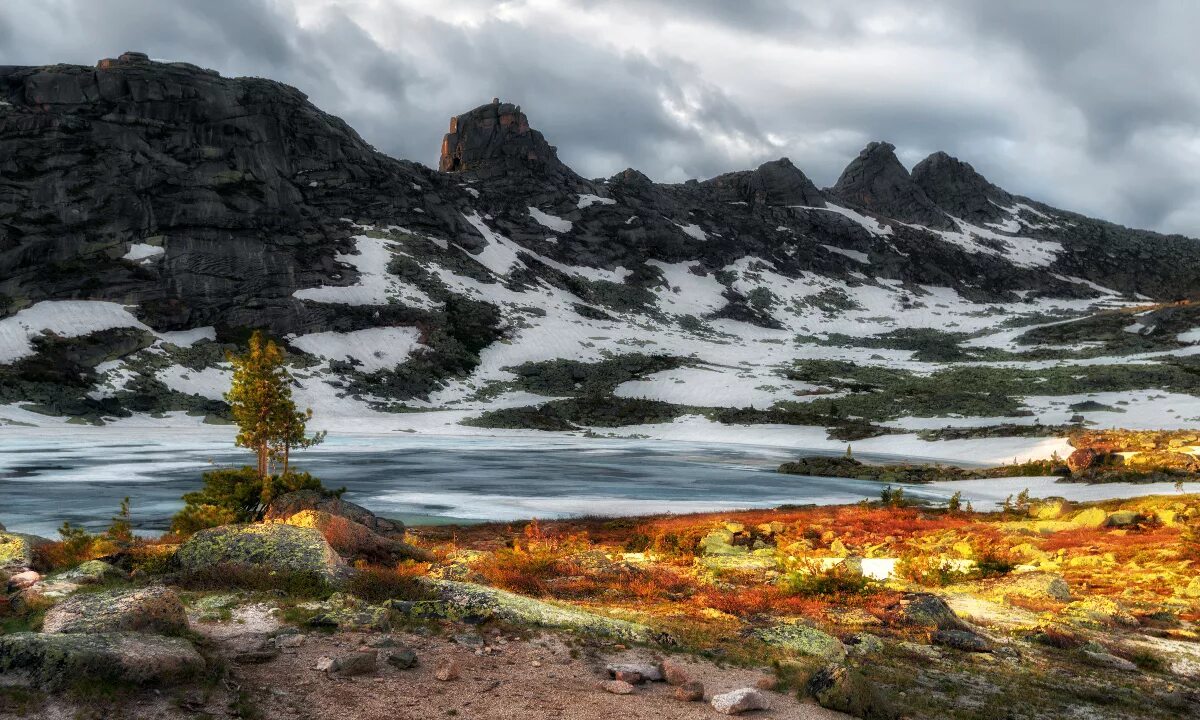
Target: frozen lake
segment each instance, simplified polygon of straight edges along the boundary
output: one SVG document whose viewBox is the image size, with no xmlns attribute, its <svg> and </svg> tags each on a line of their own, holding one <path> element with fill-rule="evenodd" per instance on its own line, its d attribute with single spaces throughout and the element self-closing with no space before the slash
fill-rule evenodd
<svg viewBox="0 0 1200 720">
<path fill-rule="evenodd" d="M 550 518 L 584 514 L 617 515 L 717 510 L 797 504 L 838 504 L 879 497 L 880 484 L 866 481 L 785 475 L 774 472 L 779 463 L 810 451 L 766 447 L 658 441 L 512 437 L 451 437 L 345 434 L 328 437 L 326 443 L 296 456 L 295 465 L 322 478 L 328 487 L 348 487 L 346 498 L 384 515 L 415 523 Z M 104 527 L 123 496 L 129 496 L 140 532 L 162 532 L 181 503 L 180 495 L 199 486 L 201 472 L 211 467 L 245 465 L 253 456 L 232 446 L 230 430 L 60 428 L 53 430 L 0 427 L 0 521 L 11 530 L 54 537 L 63 520 L 97 529 Z M 1028 486 L 1033 495 L 1089 499 L 1177 492 L 1170 484 L 1089 486 L 1055 483 L 1050 478 L 1017 478 L 905 487 L 915 497 L 945 499 L 958 489 L 981 510 Z M 860 454 L 860 459 L 890 461 L 898 457 Z M 1200 492 L 1200 483 L 1190 483 L 1187 492 Z"/>
</svg>

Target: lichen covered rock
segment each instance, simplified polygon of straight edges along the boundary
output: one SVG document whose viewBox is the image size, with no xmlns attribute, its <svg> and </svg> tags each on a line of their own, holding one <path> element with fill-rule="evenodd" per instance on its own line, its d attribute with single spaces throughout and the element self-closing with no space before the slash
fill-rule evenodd
<svg viewBox="0 0 1200 720">
<path fill-rule="evenodd" d="M 396 538 L 382 535 L 372 530 L 368 526 L 338 515 L 315 509 L 304 509 L 280 521 L 291 526 L 316 529 L 343 558 L 358 558 L 379 563 L 391 564 L 404 559 L 428 560 L 428 553 Z"/>
<path fill-rule="evenodd" d="M 838 639 L 817 629 L 798 623 L 789 623 L 755 631 L 755 636 L 770 645 L 793 651 L 803 655 L 822 658 L 831 661 L 840 661 L 846 657 L 846 648 Z"/>
<path fill-rule="evenodd" d="M 391 610 L 385 607 L 370 605 L 359 598 L 341 593 L 335 593 L 328 600 L 321 604 L 321 611 L 310 619 L 309 624 L 316 626 L 334 627 L 344 631 L 385 632 L 391 629 Z"/>
<path fill-rule="evenodd" d="M 997 585 L 1001 593 L 1006 596 L 1011 596 L 1069 601 L 1071 597 L 1070 588 L 1062 577 L 1058 574 L 1045 572 L 1032 572 L 1008 576 Z"/>
<path fill-rule="evenodd" d="M 171 589 L 159 586 L 118 590 L 73 595 L 47 611 L 42 630 L 48 633 L 99 633 L 125 631 L 136 631 L 173 634 L 187 631 L 188 625 L 186 611 L 178 595 Z"/>
<path fill-rule="evenodd" d="M 99 560 L 88 560 L 73 568 L 63 572 L 54 577 L 54 580 L 79 585 L 87 585 L 102 584 L 109 581 L 124 579 L 125 573 L 109 563 Z"/>
<path fill-rule="evenodd" d="M 179 547 L 176 557 L 181 569 L 186 573 L 217 569 L 226 566 L 260 567 L 279 572 L 310 573 L 331 582 L 341 579 L 346 569 L 341 558 L 317 530 L 282 524 L 268 524 L 228 525 L 200 531 Z"/>
<path fill-rule="evenodd" d="M 668 633 L 658 631 L 641 624 L 619 619 L 605 617 L 577 609 L 556 605 L 497 589 L 469 583 L 449 581 L 432 581 L 431 587 L 441 599 L 441 603 L 418 603 L 419 612 L 426 614 L 441 613 L 476 619 L 494 619 L 515 624 L 562 629 L 630 642 L 666 645 L 675 644 Z"/>
<path fill-rule="evenodd" d="M 75 682 L 92 680 L 142 684 L 161 684 L 185 681 L 204 671 L 205 661 L 186 639 L 128 632 L 84 634 L 26 633 L 0 635 L 0 674 L 53 690 L 65 687 Z"/>
<path fill-rule="evenodd" d="M 299 490 L 281 496 L 273 501 L 265 513 L 264 519 L 271 522 L 285 521 L 295 515 L 307 510 L 316 511 L 343 518 L 349 521 L 365 527 L 372 532 L 396 539 L 402 538 L 405 530 L 403 523 L 379 517 L 369 510 L 361 506 L 334 496 L 325 495 L 315 490 Z"/>
<path fill-rule="evenodd" d="M 808 693 L 823 707 L 845 713 L 866 720 L 894 720 L 900 716 L 889 698 L 873 685 L 858 671 L 840 664 L 833 664 L 819 670 L 810 680 L 807 686 Z"/>
<path fill-rule="evenodd" d="M 943 599 L 930 593 L 906 593 L 896 604 L 889 609 L 896 613 L 898 620 L 903 624 L 934 628 L 941 630 L 969 630 L 970 628 L 960 619 Z"/>
<path fill-rule="evenodd" d="M 27 567 L 33 563 L 33 546 L 25 536 L 16 533 L 0 532 L 0 568 L 5 567 L 13 568 L 20 567 Z"/>
</svg>

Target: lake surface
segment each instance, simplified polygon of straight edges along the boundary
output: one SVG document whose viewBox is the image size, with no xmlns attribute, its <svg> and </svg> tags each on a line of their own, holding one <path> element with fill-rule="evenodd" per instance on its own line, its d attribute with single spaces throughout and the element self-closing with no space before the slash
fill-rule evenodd
<svg viewBox="0 0 1200 720">
<path fill-rule="evenodd" d="M 297 456 L 293 464 L 320 477 L 328 487 L 346 486 L 346 498 L 382 514 L 417 524 L 593 515 L 677 513 L 800 504 L 839 504 L 879 497 L 880 484 L 866 481 L 784 475 L 774 471 L 782 461 L 811 452 L 770 447 L 629 440 L 509 437 L 444 437 L 393 435 L 339 435 Z M 123 497 L 130 497 L 138 531 L 149 533 L 165 531 L 183 493 L 199 488 L 201 471 L 215 467 L 234 467 L 252 461 L 250 453 L 233 447 L 228 431 L 132 430 L 68 428 L 53 431 L 0 427 L 0 521 L 11 530 L 51 536 L 64 520 L 94 529 L 104 528 Z M 1058 495 L 1079 500 L 1177 492 L 1168 484 L 1087 486 L 1056 483 L 1046 478 L 1017 478 L 904 487 L 911 496 L 943 501 L 958 489 L 981 510 L 1026 487 L 1036 496 Z M 897 458 L 859 456 L 864 460 L 892 461 Z M 1200 483 L 1190 483 L 1187 492 L 1200 492 Z"/>
</svg>

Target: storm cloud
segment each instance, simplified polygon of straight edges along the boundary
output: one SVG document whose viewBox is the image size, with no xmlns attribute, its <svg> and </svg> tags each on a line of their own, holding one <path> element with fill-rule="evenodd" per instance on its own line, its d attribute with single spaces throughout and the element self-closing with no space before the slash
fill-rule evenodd
<svg viewBox="0 0 1200 720">
<path fill-rule="evenodd" d="M 1116 1 L 946 0 L 917 3 L 892 0 L 785 2 L 774 0 L 457 0 L 453 4 L 415 0 L 18 0 L 0 4 L 0 63 L 37 65 L 61 62 L 88 64 L 128 49 L 214 68 L 226 75 L 266 76 L 298 87 L 325 110 L 343 117 L 381 151 L 432 165 L 449 117 L 497 97 L 520 104 L 573 168 L 587 177 L 605 177 L 632 166 L 661 182 L 711 176 L 787 155 L 820 185 L 832 185 L 845 164 L 870 140 L 889 140 L 910 166 L 933 150 L 945 150 L 970 162 L 997 184 L 1058 206 L 1134 226 L 1200 236 L 1200 46 L 1192 37 L 1200 22 L 1200 4 L 1179 0 Z"/>
</svg>

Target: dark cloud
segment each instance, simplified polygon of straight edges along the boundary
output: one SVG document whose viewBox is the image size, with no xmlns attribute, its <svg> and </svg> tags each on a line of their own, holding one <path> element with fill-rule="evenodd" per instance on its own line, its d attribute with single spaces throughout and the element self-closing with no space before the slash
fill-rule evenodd
<svg viewBox="0 0 1200 720">
<path fill-rule="evenodd" d="M 86 63 L 130 49 L 219 69 L 225 75 L 259 75 L 296 85 L 319 106 L 344 118 L 383 152 L 432 164 L 449 117 L 499 96 L 520 104 L 570 165 L 586 176 L 607 176 L 631 165 L 660 180 L 706 177 L 787 155 L 820 184 L 829 185 L 867 141 L 886 138 L 909 165 L 939 148 L 964 158 L 1000 185 L 1054 204 L 1133 225 L 1200 234 L 1200 80 L 1200 45 L 1191 38 L 1200 22 L 1200 4 L 1163 0 L 1130 3 L 1119 0 L 941 0 L 918 4 L 896 0 L 790 2 L 785 0 L 562 0 L 555 4 L 464 0 L 435 12 L 415 1 L 322 3 L 318 0 L 108 0 L 42 0 L 37 3 L 0 3 L 0 63 Z"/>
</svg>

